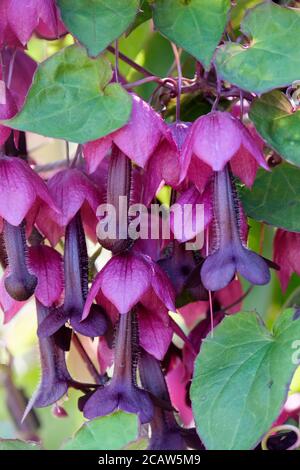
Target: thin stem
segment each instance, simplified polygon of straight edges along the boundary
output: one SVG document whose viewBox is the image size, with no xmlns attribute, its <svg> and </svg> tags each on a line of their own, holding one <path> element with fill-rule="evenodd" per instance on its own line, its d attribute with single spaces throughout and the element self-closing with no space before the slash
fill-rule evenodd
<svg viewBox="0 0 300 470">
<path fill-rule="evenodd" d="M 118 84 L 119 80 L 119 44 L 117 39 L 115 42 L 115 80 Z"/>
<path fill-rule="evenodd" d="M 70 166 L 70 153 L 69 142 L 67 141 L 65 141 L 66 145 L 66 153 L 67 165 Z"/>
<path fill-rule="evenodd" d="M 143 75 L 148 76 L 152 76 L 153 74 L 149 71 L 135 62 L 131 59 L 121 52 L 119 51 L 118 53 L 119 59 L 126 63 Z M 112 46 L 108 46 L 107 49 L 110 52 L 114 54 L 116 54 L 116 49 Z"/>
<path fill-rule="evenodd" d="M 72 340 L 75 347 L 78 352 L 83 360 L 87 368 L 91 375 L 94 379 L 96 383 L 97 384 L 101 385 L 103 382 L 103 380 L 100 375 L 90 358 L 83 346 L 81 342 L 76 333 L 73 333 Z"/>
<path fill-rule="evenodd" d="M 123 85 L 124 88 L 126 89 L 130 89 L 135 87 L 140 86 L 146 83 L 155 82 L 163 86 L 165 85 L 164 80 L 156 76 L 148 76 L 148 77 L 138 80 L 134 82 Z"/>
<path fill-rule="evenodd" d="M 244 109 L 244 102 L 243 93 L 241 89 L 240 94 L 240 118 L 241 122 L 243 121 Z"/>
<path fill-rule="evenodd" d="M 251 285 L 241 296 L 232 303 L 228 305 L 222 309 L 220 309 L 220 312 L 225 312 L 237 305 L 245 299 L 252 291 L 254 287 L 254 285 Z"/>
<path fill-rule="evenodd" d="M 171 43 L 175 59 L 177 70 L 178 79 L 177 84 L 176 108 L 176 121 L 178 122 L 180 119 L 180 105 L 181 99 L 182 79 L 182 70 L 180 60 L 180 54 L 175 44 Z"/>
<path fill-rule="evenodd" d="M 209 306 L 210 314 L 211 332 L 211 337 L 213 338 L 214 321 L 213 316 L 214 312 L 213 311 L 213 307 L 212 294 L 211 290 L 208 291 L 209 299 Z M 206 258 L 209 254 L 209 227 L 207 227 L 206 232 Z"/>
<path fill-rule="evenodd" d="M 212 107 L 212 111 L 214 111 L 216 110 L 219 103 L 219 102 L 221 95 L 221 82 L 219 78 L 217 78 L 217 93 L 216 98 L 214 102 Z"/>
</svg>

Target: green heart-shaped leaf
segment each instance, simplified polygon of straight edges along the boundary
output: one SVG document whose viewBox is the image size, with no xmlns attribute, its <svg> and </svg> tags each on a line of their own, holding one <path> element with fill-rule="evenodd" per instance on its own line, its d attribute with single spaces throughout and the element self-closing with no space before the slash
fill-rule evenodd
<svg viewBox="0 0 300 470">
<path fill-rule="evenodd" d="M 275 88 L 281 87 L 289 84 L 300 78 L 300 57 L 297 52 L 299 48 L 300 24 L 300 11 L 279 6 L 270 1 L 259 5 L 249 11 L 242 22 L 241 27 L 242 31 L 251 40 L 248 47 L 235 43 L 227 43 L 219 48 L 215 58 L 215 63 L 220 77 L 248 91 L 260 94 Z"/>
<path fill-rule="evenodd" d="M 33 450 L 42 450 L 40 445 L 36 442 L 24 441 L 16 439 L 0 439 L 0 451 L 5 450 L 11 451 L 15 451 L 22 450 L 20 451 Z"/>
<path fill-rule="evenodd" d="M 254 101 L 250 110 L 250 118 L 253 122 L 257 130 L 268 144 L 280 154 L 284 158 L 294 164 L 300 165 L 300 110 L 295 113 L 286 95 L 281 92 L 276 90 L 264 95 L 260 98 Z"/>
<path fill-rule="evenodd" d="M 92 420 L 84 424 L 70 441 L 69 441 L 63 446 L 63 450 L 118 450 L 136 440 L 138 435 L 138 419 L 136 415 L 119 411 L 110 415 Z"/>
<path fill-rule="evenodd" d="M 286 397 L 293 374 L 297 367 L 297 347 L 300 334 L 300 320 L 293 309 L 288 309 L 281 314 L 274 326 L 272 332 L 268 331 L 257 314 L 252 312 L 243 312 L 236 315 L 226 317 L 214 331 L 214 338 L 206 337 L 196 361 L 194 376 L 191 391 L 192 404 L 198 432 L 208 450 L 251 450 L 269 429 L 279 413 Z"/>
<path fill-rule="evenodd" d="M 240 195 L 245 213 L 251 218 L 291 231 L 300 232 L 300 169 L 296 167 L 286 164 L 281 164 L 274 168 L 271 173 L 263 170 L 259 171 L 252 189 L 244 187 L 240 190 Z"/>
<path fill-rule="evenodd" d="M 105 58 L 101 57 L 94 59 L 89 58 L 84 48 L 76 44 L 60 51 L 39 65 L 24 106 L 20 113 L 12 119 L 4 122 L 13 128 L 25 131 L 30 131 L 47 136 L 82 143 L 99 138 L 123 126 L 130 117 L 132 102 L 130 95 L 118 83 L 110 83 L 112 72 L 110 64 Z"/>
<path fill-rule="evenodd" d="M 156 28 L 169 39 L 179 46 L 183 48 L 197 59 L 202 62 L 206 69 L 209 68 L 212 57 L 224 31 L 230 6 L 230 0 L 155 0 L 153 3 L 153 17 Z"/>
<path fill-rule="evenodd" d="M 61 11 L 62 18 L 68 29 L 87 49 L 91 56 L 96 56 L 106 48 L 111 42 L 119 37 L 131 24 L 134 20 L 138 10 L 140 0 L 57 0 Z"/>
</svg>

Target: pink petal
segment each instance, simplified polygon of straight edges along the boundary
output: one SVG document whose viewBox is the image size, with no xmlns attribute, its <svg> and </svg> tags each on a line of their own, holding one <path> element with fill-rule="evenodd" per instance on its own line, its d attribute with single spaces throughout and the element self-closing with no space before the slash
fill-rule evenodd
<svg viewBox="0 0 300 470">
<path fill-rule="evenodd" d="M 168 277 L 162 269 L 154 262 L 148 257 L 144 257 L 148 259 L 152 269 L 152 276 L 151 281 L 152 287 L 155 293 L 159 298 L 168 310 L 175 312 L 176 311 L 175 302 L 175 292 L 173 287 Z"/>
<path fill-rule="evenodd" d="M 48 186 L 50 193 L 61 212 L 62 213 L 55 213 L 51 210 L 46 208 L 41 209 L 40 217 L 51 218 L 59 225 L 63 227 L 69 223 L 86 201 L 95 213 L 100 203 L 100 195 L 94 183 L 81 170 L 74 168 L 72 169 L 65 169 L 55 174 L 48 182 Z"/>
<path fill-rule="evenodd" d="M 10 0 L 10 2 L 7 13 L 9 24 L 12 29 L 22 44 L 25 45 L 30 38 L 33 32 L 38 25 L 40 20 L 44 22 L 52 33 L 55 38 L 58 34 L 58 21 L 57 12 L 54 0 Z"/>
<path fill-rule="evenodd" d="M 203 203 L 203 196 L 201 195 L 196 187 L 192 186 L 190 188 L 180 195 L 175 204 L 170 208 L 171 212 L 170 221 L 172 231 L 176 239 L 180 242 L 185 242 L 194 238 L 198 234 L 203 231 L 206 225 L 211 222 L 212 215 L 208 205 Z M 178 211 L 176 216 L 176 210 L 172 211 L 172 208 L 178 207 Z M 198 205 L 203 207 L 201 211 L 201 207 L 197 208 Z M 206 218 L 205 215 L 205 209 L 206 211 Z"/>
<path fill-rule="evenodd" d="M 83 151 L 84 157 L 86 161 L 88 173 L 94 173 L 103 160 L 107 155 L 111 147 L 114 133 L 97 140 L 89 142 L 83 146 Z"/>
<path fill-rule="evenodd" d="M 48 31 L 52 38 L 57 38 L 59 35 L 59 23 L 58 12 L 55 0 L 38 0 L 37 3 L 40 22 L 47 26 Z M 61 22 L 60 21 L 61 32 L 66 31 Z"/>
<path fill-rule="evenodd" d="M 138 310 L 139 334 L 140 344 L 147 352 L 153 355 L 156 359 L 161 360 L 163 359 L 168 349 L 172 339 L 173 333 L 172 327 L 170 325 L 168 319 L 168 312 L 164 307 L 159 309 L 148 309 L 139 305 Z"/>
<path fill-rule="evenodd" d="M 248 151 L 247 149 L 242 146 L 239 150 L 234 156 L 231 160 L 231 167 L 234 174 L 244 183 L 249 187 L 252 187 L 256 176 L 257 171 L 259 166 L 257 162 Z"/>
<path fill-rule="evenodd" d="M 206 186 L 213 174 L 213 171 L 210 166 L 206 164 L 200 160 L 194 155 L 192 155 L 191 158 L 189 167 L 187 171 L 187 175 L 188 179 L 194 183 L 200 192 L 204 190 Z"/>
<path fill-rule="evenodd" d="M 242 135 L 242 139 L 241 146 L 255 159 L 258 164 L 266 170 L 271 171 L 267 164 L 264 157 L 260 143 L 261 143 L 256 136 L 256 139 L 243 124 L 238 120 L 236 120 L 236 124 L 240 129 Z"/>
<path fill-rule="evenodd" d="M 20 224 L 35 201 L 36 197 L 35 182 L 35 175 L 28 165 L 28 172 L 25 167 L 26 163 L 17 158 L 5 157 L 0 157 L 0 215 L 11 224 L 16 226 Z"/>
<path fill-rule="evenodd" d="M 199 322 L 199 320 L 205 318 L 207 310 L 209 307 L 208 301 L 198 301 L 187 304 L 179 309 L 179 311 L 183 318 L 188 328 L 192 329 L 195 325 L 195 324 Z"/>
<path fill-rule="evenodd" d="M 30 247 L 29 254 L 29 261 L 31 272 L 36 275 L 38 281 L 35 293 L 36 297 L 44 306 L 49 307 L 58 302 L 63 291 L 63 263 L 62 256 L 57 251 L 50 247 L 43 245 Z"/>
<path fill-rule="evenodd" d="M 129 312 L 138 302 L 151 286 L 151 269 L 143 257 L 129 253 L 115 256 L 106 264 L 102 270 L 102 282 L 101 286 L 102 292 L 105 296 L 118 310 L 120 314 Z M 153 275 L 152 277 L 152 286 L 153 284 Z"/>
<path fill-rule="evenodd" d="M 8 8 L 8 19 L 10 26 L 22 44 L 25 45 L 31 36 L 34 30 L 37 25 L 39 20 L 37 8 L 37 4 L 36 0 L 10 0 L 10 4 Z"/>
<path fill-rule="evenodd" d="M 192 409 L 186 404 L 187 387 L 188 383 L 187 382 L 184 365 L 179 358 L 174 358 L 171 369 L 166 376 L 166 380 L 170 395 L 173 406 L 179 411 L 179 414 L 183 424 L 187 426 L 190 425 L 193 420 Z"/>
<path fill-rule="evenodd" d="M 0 282 L 0 306 L 4 314 L 4 324 L 8 323 L 20 310 L 26 303 L 28 301 L 17 301 L 11 298 L 7 292 L 4 283 L 5 278 L 9 275 L 9 272 L 6 270 L 3 275 Z"/>
<path fill-rule="evenodd" d="M 54 214 L 53 216 L 53 211 L 49 211 L 48 206 L 42 206 L 37 216 L 36 220 L 36 224 L 39 230 L 50 242 L 53 247 L 55 247 L 63 236 L 65 231 L 63 227 L 62 227 L 53 220 Z M 48 215 L 51 214 L 51 218 L 50 215 Z"/>
<path fill-rule="evenodd" d="M 9 78 L 8 75 L 12 64 L 12 73 L 10 77 L 10 84 L 9 88 L 12 95 L 19 111 L 23 105 L 34 75 L 37 66 L 36 62 L 25 53 L 21 50 L 17 50 L 6 48 L 3 52 L 3 59 L 5 67 L 5 78 L 7 83 Z"/>
<path fill-rule="evenodd" d="M 220 290 L 215 294 L 221 306 L 224 308 L 234 303 L 241 298 L 243 294 L 243 290 L 242 285 L 239 279 L 235 279 L 226 287 Z M 227 312 L 232 314 L 240 311 L 242 307 L 242 300 L 240 302 L 228 310 Z"/>
<path fill-rule="evenodd" d="M 281 229 L 278 229 L 275 236 L 274 243 L 274 251 L 273 258 L 274 262 L 278 264 L 281 269 L 277 272 L 281 285 L 283 292 L 286 290 L 291 276 L 293 272 L 294 272 L 300 275 L 300 233 L 287 232 Z"/>
<path fill-rule="evenodd" d="M 197 119 L 194 123 L 191 132 L 191 142 L 188 144 L 192 146 L 191 151 L 200 159 L 215 171 L 219 171 L 223 169 L 226 164 L 238 150 L 241 144 L 242 136 L 241 132 L 236 124 L 236 120 L 227 112 L 214 111 Z"/>
<path fill-rule="evenodd" d="M 18 111 L 16 105 L 12 96 L 9 90 L 7 89 L 4 81 L 0 81 L 0 120 L 9 119 L 15 115 Z M 0 145 L 2 145 L 8 138 L 11 132 L 11 128 L 1 125 L 0 126 Z"/>
<path fill-rule="evenodd" d="M 131 117 L 128 123 L 122 128 L 114 133 L 113 139 L 115 144 L 131 159 L 140 166 L 144 167 L 157 146 L 162 137 L 169 135 L 169 129 L 159 114 L 154 111 L 152 107 L 136 95 L 133 95 L 133 105 Z"/>
</svg>

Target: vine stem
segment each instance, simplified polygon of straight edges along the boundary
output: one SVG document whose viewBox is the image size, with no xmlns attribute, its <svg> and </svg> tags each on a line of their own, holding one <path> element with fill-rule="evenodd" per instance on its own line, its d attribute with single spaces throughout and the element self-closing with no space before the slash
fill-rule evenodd
<svg viewBox="0 0 300 470">
<path fill-rule="evenodd" d="M 119 44 L 117 39 L 115 42 L 115 79 L 118 84 L 119 81 Z"/>
<path fill-rule="evenodd" d="M 145 68 L 142 66 L 141 66 L 124 54 L 122 52 L 118 51 L 118 56 L 121 60 L 129 65 L 143 75 L 148 76 L 153 76 L 153 74 Z M 112 46 L 111 45 L 107 47 L 107 50 L 112 53 L 115 54 L 117 53 L 116 49 Z"/>
<path fill-rule="evenodd" d="M 220 311 L 226 313 L 226 311 L 230 309 L 238 304 L 244 300 L 252 291 L 254 287 L 252 284 L 242 295 L 233 302 L 222 309 L 220 309 Z"/>
<path fill-rule="evenodd" d="M 103 383 L 101 376 L 94 365 L 82 344 L 76 333 L 73 333 L 72 340 L 75 347 L 78 352 L 83 360 L 87 368 L 94 380 L 95 380 L 96 384 L 102 385 Z"/>
<path fill-rule="evenodd" d="M 214 333 L 213 335 L 214 325 L 214 320 L 213 315 L 214 313 L 213 310 L 212 293 L 209 289 L 208 293 L 209 297 L 209 306 L 210 314 L 211 332 L 211 336 L 213 339 Z M 210 255 L 209 254 L 209 227 L 207 227 L 206 232 L 206 256 Z"/>
<path fill-rule="evenodd" d="M 176 121 L 178 122 L 180 119 L 180 109 L 181 99 L 182 79 L 182 71 L 180 59 L 180 53 L 178 50 L 177 46 L 173 43 L 171 43 L 175 60 L 177 69 L 177 76 L 178 74 L 177 82 L 177 86 L 176 107 Z"/>
</svg>

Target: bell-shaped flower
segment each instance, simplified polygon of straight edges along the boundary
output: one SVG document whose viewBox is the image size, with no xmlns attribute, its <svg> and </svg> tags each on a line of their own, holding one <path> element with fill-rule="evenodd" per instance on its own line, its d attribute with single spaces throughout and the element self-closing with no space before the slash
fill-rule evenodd
<svg viewBox="0 0 300 470">
<path fill-rule="evenodd" d="M 5 287 L 12 298 L 22 301 L 28 299 L 34 291 L 36 284 L 36 277 L 29 272 L 27 260 L 27 246 L 25 236 L 24 220 L 27 215 L 30 218 L 44 205 L 51 207 L 53 211 L 58 211 L 49 193 L 46 185 L 43 181 L 31 168 L 27 163 L 16 157 L 9 157 L 2 155 L 0 157 L 0 217 L 4 219 L 3 226 L 3 233 L 9 268 L 9 274 L 5 280 Z"/>
<path fill-rule="evenodd" d="M 110 150 L 113 144 L 124 154 L 139 166 L 145 168 L 148 161 L 154 152 L 161 139 L 170 137 L 169 129 L 159 114 L 154 111 L 153 108 L 136 95 L 133 95 L 133 106 L 130 120 L 124 127 L 104 137 L 92 142 L 87 143 L 84 147 L 84 155 L 87 162 L 88 170 L 91 173 L 95 171 L 97 167 Z"/>
<path fill-rule="evenodd" d="M 159 360 L 163 359 L 171 343 L 174 331 L 169 317 L 168 310 L 159 298 L 152 295 L 151 291 L 148 291 L 141 299 L 139 303 L 136 306 L 139 330 L 139 334 L 140 346 Z"/>
<path fill-rule="evenodd" d="M 282 290 L 284 291 L 287 289 L 290 278 L 293 272 L 300 275 L 300 258 L 299 254 L 300 240 L 300 233 L 289 232 L 278 228 L 274 240 L 274 250 L 273 259 L 275 263 L 279 265 L 280 268 L 278 272 L 278 276 L 280 281 Z"/>
<path fill-rule="evenodd" d="M 45 337 L 50 336 L 60 329 L 68 320 L 75 331 L 84 335 L 93 337 L 97 337 L 105 333 L 107 326 L 106 318 L 102 308 L 93 304 L 89 318 L 84 321 L 81 321 L 82 314 L 88 290 L 88 257 L 85 237 L 79 211 L 68 224 L 66 228 L 64 254 L 64 300 L 63 305 L 51 313 L 41 324 L 39 328 L 39 337 Z"/>
<path fill-rule="evenodd" d="M 0 41 L 2 45 L 17 45 L 17 40 L 24 46 L 25 46 L 35 29 L 39 26 L 47 26 L 47 31 L 51 32 L 52 37 L 58 37 L 58 12 L 55 0 L 26 0 L 26 4 L 23 0 L 1 0 L 1 4 Z"/>
<path fill-rule="evenodd" d="M 37 279 L 37 286 L 35 291 L 38 326 L 51 314 L 53 308 L 60 303 L 63 290 L 63 270 L 62 257 L 57 251 L 50 247 L 43 245 L 30 247 L 29 256 L 31 269 Z M 36 391 L 29 402 L 26 409 L 24 416 L 26 416 L 32 407 L 41 407 L 48 406 L 54 403 L 66 393 L 71 382 L 71 378 L 66 366 L 64 351 L 59 347 L 54 336 L 39 338 L 39 345 L 41 365 L 41 381 Z"/>
<path fill-rule="evenodd" d="M 52 198 L 60 211 L 59 213 L 53 211 L 51 207 L 42 207 L 37 218 L 37 224 L 41 232 L 46 236 L 54 247 L 63 235 L 67 226 L 79 211 L 84 225 L 88 225 L 90 229 L 95 232 L 97 223 L 96 212 L 98 207 L 101 202 L 101 194 L 93 181 L 84 172 L 77 168 L 68 168 L 58 172 L 48 180 L 48 188 Z"/>
<path fill-rule="evenodd" d="M 196 448 L 202 448 L 200 439 L 197 436 L 195 429 L 185 429 L 179 426 L 174 416 L 171 402 L 166 383 L 159 362 L 149 354 L 142 350 L 140 355 L 139 368 L 141 380 L 143 387 L 152 394 L 155 406 L 153 419 L 150 423 L 151 431 L 151 435 L 148 450 L 185 450 L 189 447 Z"/>
<path fill-rule="evenodd" d="M 136 372 L 138 344 L 136 344 L 138 339 L 136 321 L 132 312 L 129 312 L 120 316 L 118 328 L 115 342 L 114 365 L 113 375 L 110 381 L 102 387 L 99 387 L 87 400 L 84 405 L 83 410 L 84 416 L 89 419 L 110 414 L 116 410 L 121 409 L 126 412 L 139 414 L 138 415 L 142 424 L 151 421 L 153 414 L 153 405 L 150 397 L 147 391 L 143 390 L 136 385 Z"/>
<path fill-rule="evenodd" d="M 29 264 L 31 271 L 37 278 L 37 285 L 35 291 L 35 297 L 44 307 L 51 307 L 59 304 L 62 297 L 64 283 L 63 276 L 63 260 L 61 255 L 54 249 L 46 245 L 38 245 L 29 247 Z"/>
<path fill-rule="evenodd" d="M 27 93 L 32 82 L 33 76 L 37 66 L 36 62 L 21 50 L 17 49 L 5 48 L 2 52 L 2 67 L 0 71 L 0 119 L 4 120 L 12 118 L 23 106 Z M 12 130 L 8 127 L 1 124 L 0 127 L 0 144 L 3 144 L 8 138 Z M 13 131 L 17 142 L 18 131 Z"/>
<path fill-rule="evenodd" d="M 246 184 L 251 186 L 255 178 L 258 165 L 268 170 L 268 166 L 264 158 L 261 147 L 257 141 L 241 121 L 227 112 L 213 111 L 198 118 L 193 124 L 182 148 L 181 181 L 188 176 L 196 184 L 199 189 L 203 189 L 203 175 L 207 178 L 214 171 L 219 171 L 223 170 L 227 163 L 231 163 L 232 171 Z M 198 175 L 200 175 L 201 181 L 198 180 Z"/>
<path fill-rule="evenodd" d="M 191 123 L 179 122 L 169 124 L 169 132 L 165 134 L 163 139 L 161 139 L 159 143 L 148 162 L 145 168 L 144 179 L 144 188 L 143 201 L 147 206 L 151 201 L 155 194 L 160 187 L 162 183 L 172 186 L 173 188 L 177 188 L 180 182 L 181 156 L 182 148 L 187 137 L 188 136 Z"/>
<path fill-rule="evenodd" d="M 154 263 L 150 257 L 140 253 L 126 252 L 121 254 L 113 256 L 97 275 L 94 280 L 86 301 L 83 314 L 83 319 L 87 318 L 90 313 L 94 298 L 101 292 L 102 296 L 112 303 L 120 314 L 124 314 L 130 311 L 142 299 L 145 294 L 150 292 L 152 295 L 158 297 L 167 309 L 174 311 L 174 291 L 172 286 L 165 273 Z M 117 289 L 112 289 L 112 286 L 117 286 Z"/>
<path fill-rule="evenodd" d="M 241 216 L 233 181 L 227 165 L 223 170 L 215 172 L 214 179 L 214 213 L 215 231 L 213 243 L 213 249 L 202 265 L 201 272 L 202 283 L 207 290 L 216 291 L 225 287 L 231 282 L 237 272 L 247 279 L 252 284 L 260 285 L 268 283 L 270 279 L 270 274 L 267 262 L 260 256 L 252 251 L 247 249 L 244 245 L 241 228 Z"/>
<path fill-rule="evenodd" d="M 67 393 L 69 385 L 72 380 L 67 368 L 65 358 L 65 353 L 56 343 L 54 336 L 43 338 L 39 338 L 39 344 L 41 367 L 41 381 L 36 391 L 33 395 L 26 408 L 23 420 L 33 407 L 45 407 L 54 403 Z M 36 300 L 36 306 L 38 322 L 39 326 L 50 313 L 49 309 Z"/>
</svg>

